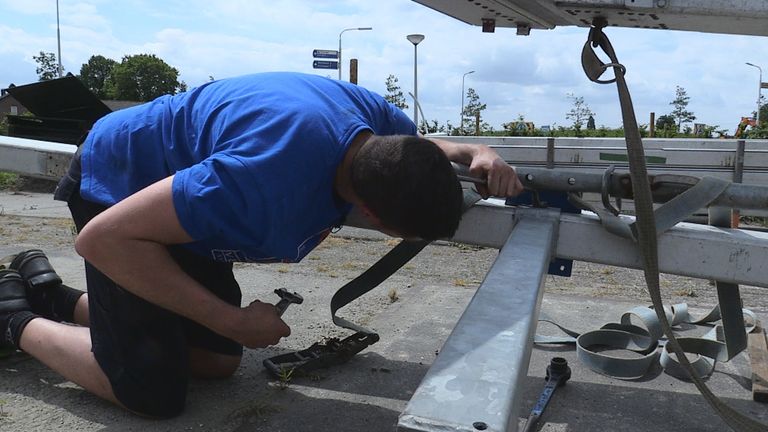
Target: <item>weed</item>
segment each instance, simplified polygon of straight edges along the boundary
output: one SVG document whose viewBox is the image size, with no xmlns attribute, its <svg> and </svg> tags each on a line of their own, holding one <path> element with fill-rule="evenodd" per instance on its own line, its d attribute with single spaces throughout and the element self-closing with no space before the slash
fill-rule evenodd
<svg viewBox="0 0 768 432">
<path fill-rule="evenodd" d="M 7 172 L 0 172 L 0 190 L 14 189 L 18 186 L 19 178 L 18 174 Z"/>
<path fill-rule="evenodd" d="M 391 288 L 388 293 L 388 297 L 390 301 L 390 303 L 392 303 L 396 302 L 399 298 L 399 296 L 396 288 Z"/>
<path fill-rule="evenodd" d="M 281 368 L 280 372 L 278 376 L 278 389 L 284 390 L 288 388 L 290 382 L 293 377 L 294 368 L 286 369 L 288 368 Z"/>
<path fill-rule="evenodd" d="M 465 287 L 469 286 L 469 284 L 467 280 L 459 278 L 453 280 L 453 284 L 456 286 Z"/>
<path fill-rule="evenodd" d="M 694 290 L 693 288 L 687 287 L 689 288 L 685 288 L 679 289 L 673 292 L 675 295 L 683 297 L 697 297 L 698 295 Z"/>
<path fill-rule="evenodd" d="M 5 400 L 0 400 L 0 419 L 2 419 L 10 416 L 10 413 L 5 411 L 4 406 L 6 405 L 7 401 Z"/>
<path fill-rule="evenodd" d="M 359 265 L 354 262 L 345 262 L 341 264 L 341 268 L 345 270 L 355 270 L 359 268 Z"/>
<path fill-rule="evenodd" d="M 237 418 L 243 419 L 254 418 L 259 418 L 281 411 L 278 407 L 273 405 L 268 402 L 266 396 L 248 403 L 232 411 L 228 416 L 229 420 Z"/>
</svg>

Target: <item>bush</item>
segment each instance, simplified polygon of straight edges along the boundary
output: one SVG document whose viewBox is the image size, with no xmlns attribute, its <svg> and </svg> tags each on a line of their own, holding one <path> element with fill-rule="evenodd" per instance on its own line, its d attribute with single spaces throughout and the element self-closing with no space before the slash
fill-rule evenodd
<svg viewBox="0 0 768 432">
<path fill-rule="evenodd" d="M 19 181 L 19 175 L 14 173 L 4 172 L 0 171 L 0 190 L 15 189 L 17 188 Z"/>
</svg>

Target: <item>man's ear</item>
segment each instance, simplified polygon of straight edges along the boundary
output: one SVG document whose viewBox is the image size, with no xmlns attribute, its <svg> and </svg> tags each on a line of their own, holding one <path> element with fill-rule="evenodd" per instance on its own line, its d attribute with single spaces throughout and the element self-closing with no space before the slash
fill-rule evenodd
<svg viewBox="0 0 768 432">
<path fill-rule="evenodd" d="M 382 226 L 381 220 L 369 207 L 364 204 L 360 203 L 358 206 L 360 212 L 373 226 L 378 228 Z"/>
</svg>

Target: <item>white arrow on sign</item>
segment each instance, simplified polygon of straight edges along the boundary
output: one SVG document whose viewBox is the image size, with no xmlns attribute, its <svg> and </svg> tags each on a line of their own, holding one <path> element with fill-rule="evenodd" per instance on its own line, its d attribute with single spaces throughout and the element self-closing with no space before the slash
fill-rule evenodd
<svg viewBox="0 0 768 432">
<path fill-rule="evenodd" d="M 336 50 L 328 50 L 316 49 L 314 50 L 313 51 L 313 57 L 316 58 L 320 58 L 337 59 L 340 53 Z"/>
</svg>

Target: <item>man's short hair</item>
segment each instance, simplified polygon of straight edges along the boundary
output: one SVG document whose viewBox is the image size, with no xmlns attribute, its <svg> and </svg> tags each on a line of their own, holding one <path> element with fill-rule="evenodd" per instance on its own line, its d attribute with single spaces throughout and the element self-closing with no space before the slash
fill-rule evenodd
<svg viewBox="0 0 768 432">
<path fill-rule="evenodd" d="M 395 231 L 405 237 L 417 237 L 427 240 L 452 237 L 457 229 L 462 213 L 463 195 L 461 185 L 450 162 L 444 152 L 433 142 L 421 137 L 404 135 L 379 136 L 373 135 L 363 144 L 354 158 L 351 173 L 353 190 L 374 215 L 379 218 L 384 227 Z"/>
</svg>

